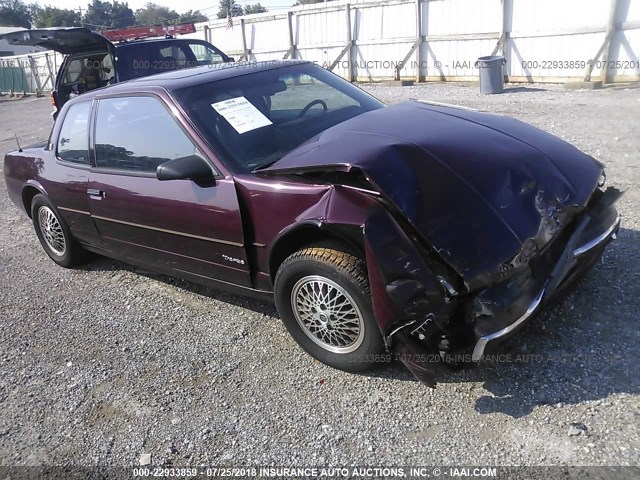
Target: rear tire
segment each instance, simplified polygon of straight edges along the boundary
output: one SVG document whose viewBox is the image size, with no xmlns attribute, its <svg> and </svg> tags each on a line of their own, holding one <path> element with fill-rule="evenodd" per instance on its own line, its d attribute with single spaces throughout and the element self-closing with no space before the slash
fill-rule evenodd
<svg viewBox="0 0 640 480">
<path fill-rule="evenodd" d="M 38 194 L 33 197 L 31 205 L 31 216 L 35 230 L 39 240 L 45 251 L 54 262 L 63 267 L 69 268 L 83 262 L 87 257 L 86 252 L 71 235 L 69 227 L 48 198 L 42 194 Z"/>
<path fill-rule="evenodd" d="M 340 244 L 312 246 L 298 251 L 287 258 L 278 269 L 275 280 L 275 296 L 276 304 L 284 325 L 297 343 L 310 355 L 321 362 L 338 369 L 352 372 L 368 370 L 383 360 L 383 339 L 373 314 L 365 262 Z"/>
</svg>

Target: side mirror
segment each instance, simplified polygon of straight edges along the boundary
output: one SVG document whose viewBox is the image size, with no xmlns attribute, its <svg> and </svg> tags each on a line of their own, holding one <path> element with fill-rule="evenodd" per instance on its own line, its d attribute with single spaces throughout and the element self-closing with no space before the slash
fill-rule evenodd
<svg viewBox="0 0 640 480">
<path fill-rule="evenodd" d="M 191 155 L 174 159 L 166 162 L 158 166 L 156 172 L 157 179 L 162 181 L 167 180 L 187 179 L 194 180 L 209 180 L 214 178 L 214 174 L 211 167 L 203 158 L 198 155 Z"/>
<path fill-rule="evenodd" d="M 230 62 L 234 62 L 236 61 L 234 57 L 228 57 L 229 61 Z"/>
</svg>

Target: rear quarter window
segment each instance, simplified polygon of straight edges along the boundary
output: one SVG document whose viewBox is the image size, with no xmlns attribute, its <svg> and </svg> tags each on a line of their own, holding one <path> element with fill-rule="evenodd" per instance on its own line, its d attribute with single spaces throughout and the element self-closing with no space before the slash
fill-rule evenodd
<svg viewBox="0 0 640 480">
<path fill-rule="evenodd" d="M 91 101 L 78 103 L 71 106 L 64 117 L 57 143 L 57 157 L 65 161 L 81 164 L 89 165 L 88 142 L 89 119 L 91 107 Z"/>
</svg>

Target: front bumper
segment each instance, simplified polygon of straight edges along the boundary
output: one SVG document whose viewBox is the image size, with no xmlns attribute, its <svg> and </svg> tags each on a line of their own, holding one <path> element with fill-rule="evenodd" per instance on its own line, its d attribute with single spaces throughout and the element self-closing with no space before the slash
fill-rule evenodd
<svg viewBox="0 0 640 480">
<path fill-rule="evenodd" d="M 522 314 L 510 324 L 492 333 L 486 334 L 477 339 L 472 355 L 472 361 L 481 361 L 487 347 L 491 344 L 505 338 L 521 326 L 536 313 L 546 300 L 550 298 L 578 276 L 582 271 L 586 271 L 593 263 L 593 255 L 600 251 L 610 240 L 615 239 L 620 225 L 620 216 L 612 209 L 610 213 L 614 220 L 606 223 L 607 227 L 599 233 L 585 241 L 581 234 L 585 232 L 590 233 L 587 222 L 567 243 L 565 250 L 556 264 L 550 276 Z"/>
</svg>

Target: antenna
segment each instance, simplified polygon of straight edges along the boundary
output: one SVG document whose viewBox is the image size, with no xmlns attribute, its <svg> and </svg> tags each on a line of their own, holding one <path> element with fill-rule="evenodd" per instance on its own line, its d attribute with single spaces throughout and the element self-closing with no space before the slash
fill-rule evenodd
<svg viewBox="0 0 640 480">
<path fill-rule="evenodd" d="M 14 133 L 14 135 L 16 142 L 18 146 L 18 151 L 21 152 L 23 151 L 21 147 L 18 139 L 17 134 Z"/>
</svg>

